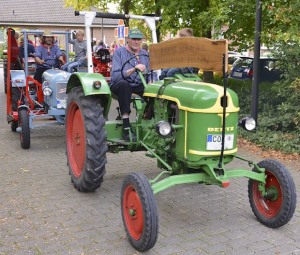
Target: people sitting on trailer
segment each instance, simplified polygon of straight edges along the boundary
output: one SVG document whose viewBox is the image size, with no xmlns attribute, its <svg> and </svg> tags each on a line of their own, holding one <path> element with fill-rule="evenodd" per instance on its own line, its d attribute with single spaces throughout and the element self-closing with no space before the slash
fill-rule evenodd
<svg viewBox="0 0 300 255">
<path fill-rule="evenodd" d="M 120 106 L 121 117 L 123 121 L 123 137 L 125 141 L 130 141 L 130 132 L 133 141 L 136 141 L 136 137 L 130 129 L 130 125 L 129 116 L 131 112 L 130 107 L 131 98 L 132 92 L 142 97 L 144 92 L 144 87 L 141 80 L 140 75 L 136 72 L 140 71 L 143 72 L 149 70 L 149 57 L 147 57 L 148 54 L 145 50 L 141 49 L 141 45 L 143 37 L 142 32 L 138 28 L 134 28 L 129 31 L 128 35 L 127 44 L 125 47 L 121 47 L 116 50 L 113 55 L 111 77 L 111 83 L 110 88 L 113 93 L 118 97 L 119 106 Z"/>
<path fill-rule="evenodd" d="M 159 77 L 160 80 L 164 79 L 166 77 L 171 77 L 175 75 L 176 74 L 186 74 L 188 73 L 197 74 L 199 70 L 198 68 L 190 67 L 186 67 L 184 68 L 170 68 L 162 69 L 161 74 Z M 193 37 L 193 29 L 189 28 L 184 28 L 178 31 L 177 37 Z"/>
<path fill-rule="evenodd" d="M 62 54 L 62 52 L 58 46 L 54 44 L 54 35 L 50 34 L 45 34 L 42 36 L 42 40 L 41 45 L 40 45 L 36 48 L 35 55 L 35 59 L 37 64 L 37 68 L 34 77 L 34 79 L 41 83 L 42 83 L 42 76 L 43 72 L 49 69 L 54 68 L 59 68 L 61 64 L 65 64 Z"/>
<path fill-rule="evenodd" d="M 84 32 L 81 30 L 79 30 L 76 34 L 76 39 L 69 41 L 71 42 L 69 43 L 74 45 L 75 57 L 74 61 L 67 63 L 61 67 L 62 70 L 67 71 L 71 73 L 74 72 L 74 68 L 82 67 L 86 67 L 87 65 L 87 43 L 85 39 L 84 41 Z"/>
</svg>

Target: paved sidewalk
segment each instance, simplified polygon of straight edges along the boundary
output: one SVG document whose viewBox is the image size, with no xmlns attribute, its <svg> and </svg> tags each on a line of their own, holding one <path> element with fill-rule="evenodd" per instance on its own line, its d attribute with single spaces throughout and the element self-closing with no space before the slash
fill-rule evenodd
<svg viewBox="0 0 300 255">
<path fill-rule="evenodd" d="M 31 147 L 28 151 L 21 149 L 18 134 L 11 132 L 10 127 L 6 122 L 6 101 L 3 89 L 3 70 L 0 68 L 0 171 L 1 175 L 0 184 L 0 255 L 50 255 L 54 254 L 67 255 L 140 254 L 131 247 L 126 237 L 122 222 L 120 208 L 120 191 L 123 179 L 129 172 L 144 172 L 150 179 L 158 173 L 155 160 L 144 156 L 144 152 L 133 153 L 127 152 L 116 154 L 108 154 L 107 172 L 101 188 L 92 193 L 80 193 L 72 186 L 66 163 L 64 130 L 64 126 L 51 126 L 33 129 L 31 135 Z M 158 205 L 160 225 L 158 240 L 154 248 L 145 254 L 158 254 L 162 255 L 173 254 L 220 254 L 239 255 L 252 254 L 267 255 L 300 254 L 300 207 L 298 203 L 293 219 L 281 229 L 269 229 L 258 222 L 252 212 L 248 200 L 247 187 L 248 179 L 233 179 L 229 188 L 223 189 L 215 186 L 195 185 L 183 185 L 174 187 L 156 195 Z M 290 161 L 285 163 L 290 169 L 296 184 L 298 198 L 300 187 L 300 162 Z M 253 159 L 259 159 L 260 155 L 248 155 L 244 148 L 240 148 L 241 155 Z M 238 166 L 245 164 L 235 160 L 233 165 Z"/>
</svg>

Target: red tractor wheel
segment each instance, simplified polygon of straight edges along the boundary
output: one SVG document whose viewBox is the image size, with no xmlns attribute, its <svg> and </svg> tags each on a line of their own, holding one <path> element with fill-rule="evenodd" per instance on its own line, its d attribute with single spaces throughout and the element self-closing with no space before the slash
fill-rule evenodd
<svg viewBox="0 0 300 255">
<path fill-rule="evenodd" d="M 265 168 L 265 176 L 266 180 L 265 187 L 266 193 L 264 196 L 259 189 L 260 182 L 253 180 L 249 179 L 248 188 L 249 199 L 252 210 L 259 221 L 263 224 L 271 228 L 277 228 L 282 226 L 286 224 L 292 217 L 294 213 L 296 205 L 296 194 L 295 185 L 291 176 L 287 169 L 283 165 L 278 162 L 274 160 L 264 160 L 257 165 L 261 168 Z"/>
<path fill-rule="evenodd" d="M 121 195 L 121 203 L 122 217 L 124 225 L 129 241 L 134 248 L 139 251 L 143 252 L 148 250 L 152 248 L 155 244 L 157 239 L 158 231 L 158 217 L 156 201 L 151 187 L 149 182 L 144 174 L 138 173 L 134 173 L 125 177 L 122 188 Z"/>
<path fill-rule="evenodd" d="M 82 87 L 76 87 L 69 93 L 66 114 L 66 133 L 67 155 L 69 170 L 71 175 L 71 179 L 76 189 L 80 191 L 92 191 L 100 187 L 105 173 L 105 166 L 107 161 L 106 156 L 107 149 L 106 140 L 106 134 L 104 129 L 105 121 L 103 114 L 103 108 L 101 107 L 99 97 L 93 96 L 85 96 Z"/>
</svg>

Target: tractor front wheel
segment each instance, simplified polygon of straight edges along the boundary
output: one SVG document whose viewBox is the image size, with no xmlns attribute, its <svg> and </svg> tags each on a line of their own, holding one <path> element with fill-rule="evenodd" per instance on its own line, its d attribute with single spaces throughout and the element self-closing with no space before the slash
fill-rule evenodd
<svg viewBox="0 0 300 255">
<path fill-rule="evenodd" d="M 157 239 L 158 231 L 158 219 L 157 206 L 155 198 L 152 189 L 148 180 L 143 174 L 139 173 L 134 173 L 125 177 L 122 187 L 121 194 L 121 205 L 122 217 L 124 225 L 129 241 L 134 248 L 139 251 L 142 252 L 146 251 L 152 248 L 155 244 Z"/>
<path fill-rule="evenodd" d="M 95 190 L 101 186 L 105 172 L 105 166 L 107 161 L 106 156 L 107 149 L 106 138 L 106 133 L 104 127 L 105 123 L 105 119 L 103 115 L 103 109 L 100 103 L 100 98 L 95 96 L 85 96 L 82 87 L 74 87 L 68 95 L 67 109 L 66 112 L 66 136 L 67 156 L 68 164 L 72 182 L 77 190 L 86 192 Z"/>
<path fill-rule="evenodd" d="M 296 205 L 296 194 L 295 185 L 289 172 L 282 164 L 277 161 L 268 159 L 258 163 L 259 168 L 265 168 L 265 192 L 264 196 L 259 188 L 261 183 L 257 181 L 249 179 L 248 190 L 249 199 L 252 210 L 259 221 L 263 224 L 271 228 L 277 228 L 282 226 L 289 222 L 294 213 Z"/>
<path fill-rule="evenodd" d="M 24 149 L 29 149 L 30 147 L 30 132 L 29 119 L 28 110 L 23 108 L 21 108 L 18 112 L 18 124 L 21 129 L 20 134 L 20 139 L 21 147 Z"/>
</svg>

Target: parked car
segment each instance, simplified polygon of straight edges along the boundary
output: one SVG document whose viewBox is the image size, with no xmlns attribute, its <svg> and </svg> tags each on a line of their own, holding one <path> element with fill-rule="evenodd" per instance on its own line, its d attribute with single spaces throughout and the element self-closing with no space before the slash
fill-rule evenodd
<svg viewBox="0 0 300 255">
<path fill-rule="evenodd" d="M 268 57 L 264 57 L 260 59 L 259 71 L 260 69 L 260 81 L 265 81 L 272 82 L 280 80 L 282 77 L 282 72 L 279 67 L 278 62 L 278 60 L 273 58 Z M 253 75 L 253 62 L 254 58 L 252 57 L 240 56 L 233 64 L 229 77 L 231 78 L 238 79 L 252 79 Z"/>
<path fill-rule="evenodd" d="M 228 77 L 232 68 L 233 64 L 237 58 L 238 59 L 241 55 L 242 57 L 241 53 L 236 52 L 232 51 L 228 51 L 228 57 L 227 72 L 226 77 Z M 223 75 L 223 73 L 221 72 L 214 72 L 214 75 L 218 75 L 216 76 L 222 77 Z"/>
<path fill-rule="evenodd" d="M 228 54 L 228 73 L 230 74 L 233 64 L 236 60 L 242 56 L 240 53 L 232 51 L 229 51 Z"/>
</svg>

